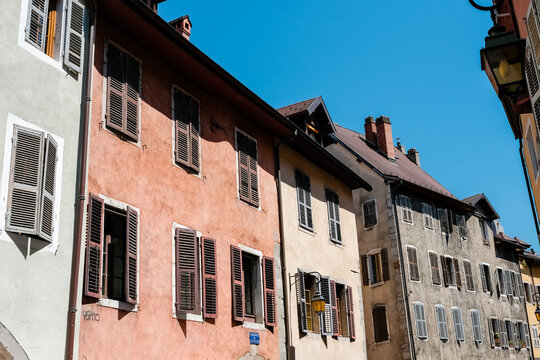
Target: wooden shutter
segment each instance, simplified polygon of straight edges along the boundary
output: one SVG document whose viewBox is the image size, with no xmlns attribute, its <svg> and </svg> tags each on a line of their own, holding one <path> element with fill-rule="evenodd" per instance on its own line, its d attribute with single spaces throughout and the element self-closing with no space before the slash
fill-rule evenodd
<svg viewBox="0 0 540 360">
<path fill-rule="evenodd" d="M 177 89 L 174 90 L 174 100 L 175 104 L 174 108 L 175 126 L 175 161 L 186 166 L 190 166 L 190 156 L 191 152 L 189 148 L 190 126 L 190 105 L 188 96 Z"/>
<path fill-rule="evenodd" d="M 296 287 L 298 308 L 299 324 L 299 328 L 302 333 L 308 333 L 307 324 L 307 311 L 306 306 L 305 283 L 305 279 L 304 272 L 298 269 L 296 277 Z"/>
<path fill-rule="evenodd" d="M 363 281 L 363 285 L 365 286 L 369 285 L 369 278 L 367 262 L 367 255 L 362 255 L 361 258 L 362 276 Z"/>
<path fill-rule="evenodd" d="M 250 193 L 250 181 L 249 158 L 249 140 L 246 136 L 239 132 L 237 132 L 237 143 L 238 159 L 239 181 L 239 191 L 240 199 L 249 202 L 251 198 Z"/>
<path fill-rule="evenodd" d="M 383 279 L 384 281 L 388 281 L 390 278 L 389 266 L 388 261 L 388 252 L 386 248 L 383 248 L 381 251 L 381 261 L 382 265 Z"/>
<path fill-rule="evenodd" d="M 231 244 L 231 269 L 232 289 L 233 311 L 233 320 L 238 321 L 244 321 L 244 283 L 242 263 L 242 257 L 240 248 Z"/>
<path fill-rule="evenodd" d="M 190 148 L 190 165 L 195 171 L 199 171 L 200 160 L 199 159 L 199 103 L 195 99 L 191 98 L 189 99 L 190 117 L 190 141 L 191 139 Z"/>
<path fill-rule="evenodd" d="M 125 295 L 126 301 L 132 304 L 137 304 L 137 249 L 138 245 L 137 241 L 138 235 L 138 213 L 133 209 L 127 206 L 126 229 L 126 258 L 124 278 L 125 286 Z"/>
<path fill-rule="evenodd" d="M 458 289 L 461 289 L 462 283 L 461 279 L 461 275 L 459 265 L 459 261 L 457 258 L 453 258 L 454 269 L 455 271 L 456 285 Z"/>
<path fill-rule="evenodd" d="M 124 58 L 122 52 L 117 48 L 111 44 L 109 44 L 107 50 L 107 71 L 108 75 L 107 82 L 107 101 L 106 126 L 123 133 L 124 116 L 125 118 L 124 99 Z"/>
<path fill-rule="evenodd" d="M 41 51 L 44 51 L 46 39 L 47 19 L 47 14 L 49 6 L 49 0 L 30 0 L 26 27 L 25 32 L 25 40 Z"/>
<path fill-rule="evenodd" d="M 312 215 L 311 203 L 310 184 L 310 180 L 308 176 L 297 170 L 296 170 L 295 174 L 297 191 L 298 198 L 298 202 L 299 222 L 301 226 L 310 230 L 313 230 Z"/>
<path fill-rule="evenodd" d="M 39 236 L 45 240 L 52 241 L 54 214 L 55 196 L 56 174 L 57 152 L 57 145 L 53 138 L 49 135 L 46 140 L 46 144 L 44 164 L 43 181 L 43 186 L 41 199 L 40 220 L 40 227 Z"/>
<path fill-rule="evenodd" d="M 86 246 L 85 283 L 84 281 L 84 295 L 95 298 L 101 298 L 101 277 L 102 241 L 104 214 L 104 203 L 102 199 L 90 193 L 87 213 Z"/>
<path fill-rule="evenodd" d="M 266 313 L 265 321 L 266 325 L 274 327 L 277 323 L 276 318 L 276 308 L 275 301 L 276 303 L 275 290 L 275 276 L 274 259 L 269 257 L 263 257 L 264 288 L 265 299 L 265 315 Z"/>
<path fill-rule="evenodd" d="M 80 73 L 82 69 L 83 61 L 84 37 L 84 12 L 85 8 L 83 4 L 76 0 L 68 0 L 68 11 L 65 43 L 64 60 L 64 64 L 73 71 Z"/>
<path fill-rule="evenodd" d="M 328 212 L 329 222 L 329 235 L 331 240 L 335 242 L 341 243 L 341 235 L 339 213 L 339 199 L 337 194 L 330 190 L 326 189 L 326 196 Z"/>
<path fill-rule="evenodd" d="M 417 258 L 416 249 L 411 247 L 407 247 L 407 251 L 409 263 L 410 280 L 419 281 L 419 273 L 418 262 Z"/>
<path fill-rule="evenodd" d="M 429 253 L 430 264 L 432 276 L 432 280 L 433 284 L 439 285 L 441 284 L 441 280 L 438 261 L 438 258 L 436 253 Z"/>
<path fill-rule="evenodd" d="M 468 261 L 463 261 L 464 271 L 465 271 L 466 283 L 467 290 L 473 291 L 475 290 L 474 286 L 474 282 L 473 280 L 471 263 Z"/>
<path fill-rule="evenodd" d="M 207 318 L 218 318 L 217 301 L 218 296 L 217 277 L 216 241 L 214 239 L 206 238 L 202 238 L 202 261 L 203 293 L 203 315 Z"/>
<path fill-rule="evenodd" d="M 257 143 L 253 140 L 249 139 L 249 165 L 250 187 L 250 203 L 258 208 L 259 205 L 258 180 L 258 158 Z"/>
<path fill-rule="evenodd" d="M 479 266 L 481 278 L 483 291 L 486 292 L 488 291 L 487 284 L 487 280 L 486 278 L 484 269 L 483 264 L 480 264 Z"/>
<path fill-rule="evenodd" d="M 139 117 L 139 105 L 140 71 L 140 67 L 139 62 L 132 57 L 124 53 L 125 57 L 126 78 L 125 81 L 125 102 L 126 116 L 125 121 L 124 134 L 136 141 L 138 140 Z"/>
<path fill-rule="evenodd" d="M 386 308 L 383 306 L 375 306 L 372 310 L 373 321 L 374 329 L 374 334 L 375 342 L 380 342 L 388 340 L 388 333 L 386 317 Z"/>
<path fill-rule="evenodd" d="M 488 325 L 490 340 L 491 347 L 493 348 L 495 347 L 494 330 L 492 324 L 492 319 L 490 318 L 488 318 Z"/>
<path fill-rule="evenodd" d="M 175 232 L 176 252 L 176 310 L 177 314 L 193 313 L 197 315 L 200 311 L 199 302 L 199 293 L 198 248 L 196 231 L 191 229 L 177 228 Z"/>
<path fill-rule="evenodd" d="M 443 274 L 444 286 L 449 286 L 449 277 L 448 268 L 446 263 L 445 258 L 442 254 L 440 257 L 440 258 L 442 270 Z"/>
<path fill-rule="evenodd" d="M 352 290 L 351 286 L 347 286 L 347 314 L 349 322 L 349 336 L 352 340 L 356 340 L 355 329 L 354 310 L 354 306 Z"/>
<path fill-rule="evenodd" d="M 335 281 L 330 281 L 331 311 L 332 311 L 331 316 L 332 314 L 332 330 L 333 336 L 339 336 L 339 329 L 338 322 L 339 320 L 337 316 L 338 311 L 337 306 L 337 300 L 336 285 Z"/>
<path fill-rule="evenodd" d="M 321 334 L 324 335 L 332 335 L 333 331 L 332 330 L 332 306 L 331 291 L 330 286 L 331 286 L 329 278 L 325 276 L 321 276 L 319 285 L 320 287 L 321 294 L 325 301 L 325 309 L 322 315 Z"/>
</svg>

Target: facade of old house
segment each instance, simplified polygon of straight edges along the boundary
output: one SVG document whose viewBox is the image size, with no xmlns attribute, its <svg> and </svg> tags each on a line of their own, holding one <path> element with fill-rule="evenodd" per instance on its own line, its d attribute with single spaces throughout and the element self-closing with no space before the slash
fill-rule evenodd
<svg viewBox="0 0 540 360">
<path fill-rule="evenodd" d="M 526 305 L 528 321 L 530 328 L 531 345 L 533 350 L 533 355 L 534 359 L 540 359 L 540 349 L 539 322 L 535 315 L 535 310 L 539 307 L 540 299 L 540 257 L 533 251 L 525 251 L 519 255 L 519 260 L 522 279 L 524 287 Z"/>
<path fill-rule="evenodd" d="M 405 359 L 452 358 L 460 359 L 479 358 L 530 358 L 529 338 L 515 244 L 507 248 L 507 236 L 499 233 L 496 223 L 498 216 L 483 193 L 461 201 L 420 168 L 419 152 L 411 148 L 407 153 L 401 144 L 394 147 L 390 121 L 385 117 L 379 117 L 376 122 L 370 116 L 365 123 L 365 135 L 337 126 L 335 143 L 327 147 L 333 154 L 358 172 L 367 173 L 364 177 L 373 187 L 372 193 L 361 189 L 353 191 L 360 251 L 365 327 L 368 358 L 401 358 Z M 523 243 L 519 249 L 529 246 Z"/>
<path fill-rule="evenodd" d="M 73 218 L 77 178 L 82 103 L 84 62 L 88 37 L 88 14 L 86 2 L 77 0 L 17 0 L 2 3 L 2 39 L 0 43 L 0 147 L 1 180 L 0 193 L 0 359 L 62 359 L 65 353 L 68 305 L 74 230 Z"/>
</svg>

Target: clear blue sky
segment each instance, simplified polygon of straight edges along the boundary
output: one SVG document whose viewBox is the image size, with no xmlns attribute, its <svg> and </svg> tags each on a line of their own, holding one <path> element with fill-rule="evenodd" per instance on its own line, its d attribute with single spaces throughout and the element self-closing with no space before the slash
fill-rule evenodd
<svg viewBox="0 0 540 360">
<path fill-rule="evenodd" d="M 388 115 L 392 123 L 394 138 L 399 137 L 406 148 L 414 147 L 419 150 L 422 167 L 460 199 L 483 191 L 501 217 L 501 222 L 508 236 L 517 236 L 539 249 L 519 156 L 519 144 L 514 139 L 503 109 L 485 74 L 480 68 L 479 52 L 491 23 L 489 13 L 476 10 L 465 0 L 416 0 L 412 1 L 394 0 L 358 0 L 192 1 L 168 0 L 160 5 L 159 13 L 167 22 L 188 13 L 193 24 L 191 40 L 196 46 L 271 105 L 277 108 L 322 94 L 333 122 L 364 133 L 363 121 L 366 116 Z"/>
</svg>

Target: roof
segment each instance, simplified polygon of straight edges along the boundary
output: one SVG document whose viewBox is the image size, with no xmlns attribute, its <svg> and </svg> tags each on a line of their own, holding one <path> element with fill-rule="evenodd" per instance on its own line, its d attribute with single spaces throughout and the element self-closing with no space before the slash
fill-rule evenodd
<svg viewBox="0 0 540 360">
<path fill-rule="evenodd" d="M 525 258 L 529 260 L 531 260 L 535 262 L 540 263 L 540 256 L 535 253 L 534 250 L 529 250 L 531 251 L 524 251 L 520 254 L 519 255 L 520 258 Z"/>
<path fill-rule="evenodd" d="M 314 98 L 306 100 L 293 104 L 277 109 L 277 111 L 281 113 L 283 116 L 287 117 L 293 115 L 295 115 L 308 110 L 309 106 L 313 104 L 313 102 L 318 98 Z"/>
<path fill-rule="evenodd" d="M 303 118 L 317 127 L 322 134 L 326 134 L 335 133 L 336 129 L 334 124 L 329 114 L 321 95 L 318 97 L 306 100 L 290 105 L 277 109 L 278 112 L 289 119 L 304 114 Z"/>
<path fill-rule="evenodd" d="M 491 220 L 498 219 L 499 215 L 489 201 L 484 193 L 480 193 L 475 195 L 474 195 L 464 199 L 462 201 L 474 207 L 477 213 L 478 214 L 487 218 Z"/>
<path fill-rule="evenodd" d="M 192 24 L 190 20 L 188 15 L 184 15 L 180 17 L 169 22 L 170 25 L 173 26 L 177 23 L 182 21 L 186 18 L 189 23 L 191 27 L 192 25 Z"/>
<path fill-rule="evenodd" d="M 516 237 L 512 238 L 504 233 L 505 232 L 498 232 L 500 233 L 494 235 L 494 239 L 504 242 L 509 245 L 517 246 L 523 249 L 530 247 L 530 244 L 527 243 L 523 241 Z"/>
</svg>

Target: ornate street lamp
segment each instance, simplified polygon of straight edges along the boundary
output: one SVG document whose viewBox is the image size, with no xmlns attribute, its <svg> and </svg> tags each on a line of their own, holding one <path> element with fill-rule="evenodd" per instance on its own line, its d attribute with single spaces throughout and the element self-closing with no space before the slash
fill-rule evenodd
<svg viewBox="0 0 540 360">
<path fill-rule="evenodd" d="M 316 274 L 317 275 L 316 279 L 316 283 L 315 285 L 317 289 L 314 295 L 311 300 L 311 304 L 312 308 L 317 314 L 322 314 L 325 310 L 325 305 L 326 305 L 324 297 L 321 294 L 318 286 L 321 280 L 321 274 L 317 272 L 314 271 L 312 272 L 303 273 L 306 275 L 312 275 Z M 292 277 L 298 275 L 298 272 L 297 274 L 291 275 L 289 276 Z"/>
</svg>

